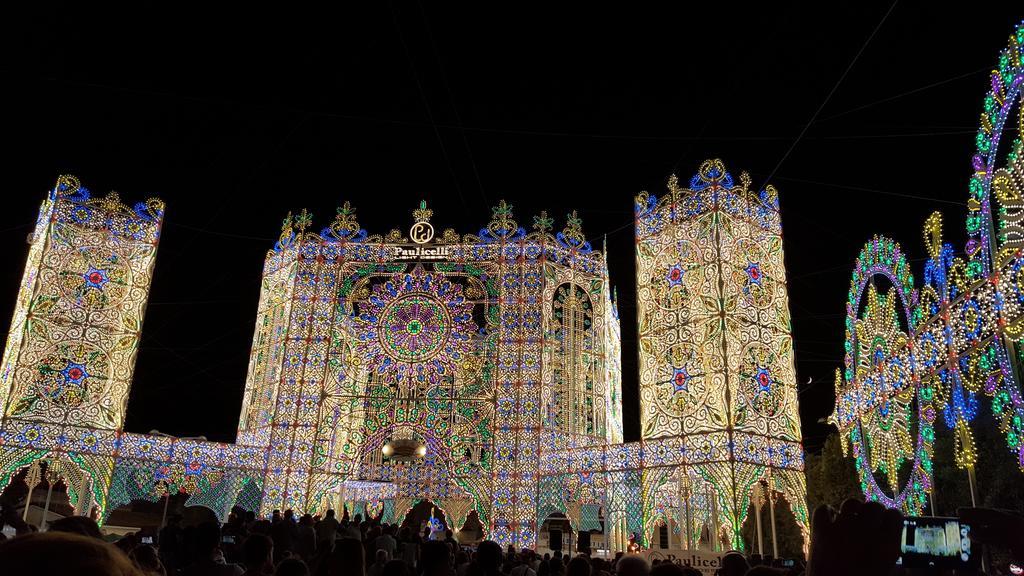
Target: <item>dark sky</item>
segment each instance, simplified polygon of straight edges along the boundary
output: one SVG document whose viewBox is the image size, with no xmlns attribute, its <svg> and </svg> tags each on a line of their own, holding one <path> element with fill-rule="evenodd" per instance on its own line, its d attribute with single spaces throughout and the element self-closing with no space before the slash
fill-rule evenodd
<svg viewBox="0 0 1024 576">
<path fill-rule="evenodd" d="M 887 3 L 848 2 L 762 3 L 756 7 L 719 1 L 673 13 L 634 10 L 623 2 L 608 10 L 523 3 L 403 3 L 383 1 L 331 13 L 291 7 L 292 3 L 220 13 L 177 2 L 162 10 L 131 5 L 97 8 L 39 3 L 28 16 L 4 18 L 0 137 L 5 139 L 4 206 L 0 237 L 0 324 L 8 323 L 37 205 L 59 173 L 73 173 L 97 195 L 115 189 L 128 201 L 158 195 L 169 204 L 125 428 L 234 440 L 254 322 L 262 261 L 287 211 L 308 207 L 323 226 L 343 200 L 352 200 L 362 225 L 374 234 L 411 224 L 410 210 L 424 197 L 435 210 L 434 225 L 473 233 L 490 219 L 489 207 L 503 198 L 512 203 L 521 224 L 544 208 L 563 226 L 567 212 L 578 208 L 593 243 L 607 235 L 612 281 L 620 291 L 627 440 L 638 436 L 632 199 L 641 189 L 661 193 L 669 173 L 688 179 L 704 158 L 721 157 L 734 174 L 747 169 L 759 187 L 769 178 L 780 191 L 804 435 L 811 450 L 820 445 L 828 429 L 816 421 L 832 412 L 833 372 L 842 361 L 843 313 L 853 258 L 874 232 L 894 236 L 915 259 L 923 256 L 920 226 L 933 209 L 945 212 L 947 237 L 962 246 L 972 141 L 991 69 L 1019 17 L 1011 2 L 949 10 L 934 2 L 911 2 Z"/>
</svg>

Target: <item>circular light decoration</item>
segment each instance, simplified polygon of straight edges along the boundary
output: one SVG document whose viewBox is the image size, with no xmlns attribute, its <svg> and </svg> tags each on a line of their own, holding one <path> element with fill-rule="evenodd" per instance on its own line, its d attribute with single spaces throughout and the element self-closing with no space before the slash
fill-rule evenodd
<svg viewBox="0 0 1024 576">
<path fill-rule="evenodd" d="M 748 346 L 742 355 L 739 379 L 740 389 L 749 406 L 760 415 L 767 417 L 774 417 L 785 400 L 785 390 L 784 385 L 777 377 L 776 372 L 779 364 L 777 354 L 764 344 L 755 343 Z"/>
<path fill-rule="evenodd" d="M 58 273 L 59 280 L 65 294 L 80 307 L 96 309 L 113 307 L 127 296 L 131 286 L 131 269 L 123 257 L 117 253 L 105 248 L 91 246 L 79 248 L 71 253 L 70 257 L 61 262 Z"/>
<path fill-rule="evenodd" d="M 378 330 L 378 338 L 381 346 L 388 355 L 400 362 L 424 362 L 436 356 L 447 342 L 452 329 L 452 320 L 448 310 L 441 301 L 429 294 L 413 293 L 399 298 L 389 303 L 380 315 L 384 330 Z"/>
<path fill-rule="evenodd" d="M 1002 297 L 994 303 L 999 305 L 1001 330 L 1005 337 L 1018 342 L 1024 335 L 1024 278 L 1020 273 L 1024 259 L 1024 143 L 1021 136 L 1024 122 L 1024 24 L 1020 23 L 1010 38 L 990 75 L 989 90 L 984 99 L 980 125 L 976 137 L 976 152 L 972 159 L 967 225 L 969 240 L 967 245 L 969 277 L 990 276 L 999 287 Z M 992 413 L 1006 437 L 1007 446 L 1016 454 L 1019 466 L 1024 472 L 1024 400 L 1004 344 L 998 338 L 990 342 L 991 356 L 995 357 L 993 376 L 983 383 L 985 392 L 992 396 Z M 957 410 L 971 415 L 970 398 L 955 398 Z M 960 418 L 957 438 L 970 440 L 970 432 Z M 967 330 L 972 330 L 973 310 L 965 308 L 963 312 Z M 993 195 L 999 204 L 994 211 L 991 201 Z M 1004 131 L 1013 138 L 1003 141 Z M 998 214 L 998 223 L 993 220 L 993 213 Z M 966 384 L 982 384 L 967 380 Z"/>
<path fill-rule="evenodd" d="M 748 306 L 761 309 L 769 307 L 775 296 L 775 279 L 770 278 L 770 271 L 765 269 L 765 264 L 781 258 L 751 239 L 738 239 L 737 248 L 742 254 L 738 265 L 732 272 L 736 285 L 741 286 L 741 293 Z"/>
<path fill-rule="evenodd" d="M 369 297 L 363 304 L 357 319 L 358 353 L 366 359 L 370 367 L 387 380 L 402 382 L 413 379 L 422 384 L 436 385 L 440 376 L 452 373 L 473 350 L 471 335 L 478 330 L 472 316 L 473 304 L 464 297 L 462 287 L 437 274 L 428 273 L 418 268 L 410 273 L 396 275 L 374 286 Z"/>
<path fill-rule="evenodd" d="M 909 266 L 897 243 L 887 238 L 877 236 L 862 249 L 857 260 L 848 295 L 844 371 L 842 375 L 837 373 L 836 410 L 831 419 L 839 428 L 844 440 L 844 452 L 851 448 L 865 497 L 893 508 L 901 508 L 911 513 L 919 513 L 923 508 L 932 485 L 931 479 L 935 413 L 933 384 L 921 381 L 916 373 L 913 346 L 913 281 Z M 899 485 L 898 470 L 908 460 L 912 466 L 910 476 L 903 485 Z M 888 481 L 889 494 L 879 486 L 874 473 L 880 471 L 884 473 Z M 902 330 L 897 303 L 902 305 L 904 326 L 910 334 Z M 878 289 L 876 283 L 892 284 L 890 288 Z M 911 435 L 916 423 L 916 439 Z"/>
<path fill-rule="evenodd" d="M 1024 121 L 1020 106 L 1024 93 L 1024 22 L 1016 29 L 998 60 L 997 68 L 991 72 L 988 93 L 984 99 L 980 126 L 975 140 L 976 152 L 972 159 L 973 173 L 970 180 L 970 196 L 967 226 L 969 237 L 967 252 L 972 257 L 969 267 L 973 277 L 990 274 L 993 266 L 998 266 L 1002 258 L 1024 248 L 1024 198 L 1021 194 L 1021 171 L 1022 166 L 1020 129 Z M 991 200 L 993 192 L 1000 204 L 998 238 L 993 238 L 991 232 L 993 222 Z M 1006 168 L 998 167 L 1000 148 L 1006 148 Z M 1001 142 L 1004 130 L 1018 134 L 1010 143 Z"/>
<path fill-rule="evenodd" d="M 899 492 L 897 472 L 901 464 L 913 456 L 911 433 L 914 422 L 912 407 L 915 391 L 908 368 L 913 364 L 900 358 L 908 348 L 908 336 L 901 331 L 896 306 L 897 295 L 892 291 L 881 294 L 874 284 L 869 284 L 866 291 L 865 312 L 856 324 L 855 342 L 857 357 L 856 374 L 866 387 L 867 397 L 861 397 L 862 417 L 860 425 L 867 442 L 866 462 L 871 471 L 882 471 L 886 474 L 891 492 Z"/>
<path fill-rule="evenodd" d="M 99 349 L 87 343 L 57 345 L 37 361 L 34 372 L 30 376 L 32 383 L 11 409 L 11 415 L 21 416 L 30 412 L 43 413 L 56 417 L 67 410 L 84 409 L 95 399 L 97 392 L 110 377 L 111 363 L 107 355 Z"/>
<path fill-rule="evenodd" d="M 652 295 L 654 303 L 666 312 L 684 315 L 687 313 L 683 309 L 686 305 L 695 286 L 699 283 L 700 273 L 696 264 L 699 260 L 697 249 L 691 242 L 679 238 L 676 242 L 662 250 L 657 256 L 653 267 L 650 285 L 654 287 Z"/>
<path fill-rule="evenodd" d="M 688 343 L 680 343 L 672 346 L 667 352 L 668 363 L 660 372 L 662 379 L 655 391 L 656 399 L 659 405 L 673 418 L 689 417 L 691 413 L 702 405 L 707 395 L 708 383 L 706 379 L 706 370 L 697 351 Z"/>
</svg>

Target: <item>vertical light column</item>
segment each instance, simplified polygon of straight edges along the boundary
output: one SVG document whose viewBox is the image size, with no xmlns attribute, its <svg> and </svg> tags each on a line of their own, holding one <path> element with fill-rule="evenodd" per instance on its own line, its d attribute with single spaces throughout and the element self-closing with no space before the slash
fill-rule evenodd
<svg viewBox="0 0 1024 576">
<path fill-rule="evenodd" d="M 22 457 L 0 458 L 6 468 L 0 470 L 0 489 L 18 468 L 53 453 L 76 453 L 75 462 L 89 478 L 89 494 L 81 494 L 83 513 L 90 513 L 90 504 L 103 511 L 119 433 L 123 425 L 165 205 L 155 198 L 129 207 L 122 203 L 115 192 L 97 200 L 72 176 L 62 176 L 42 205 L 35 229 L 0 372 L 0 399 L 7 450 L 26 450 Z"/>
<path fill-rule="evenodd" d="M 535 259 L 527 258 L 525 243 L 520 241 L 518 266 L 521 285 L 518 298 L 522 315 L 520 365 L 520 380 L 517 392 L 516 416 L 518 421 L 517 466 L 519 473 L 519 483 L 516 501 L 516 521 L 518 525 L 513 543 L 518 548 L 535 548 L 538 528 L 536 519 L 539 481 L 540 408 L 543 330 L 540 322 L 530 322 L 530 318 L 541 318 L 541 283 L 527 281 L 532 278 L 540 278 L 544 275 L 542 265 Z"/>
<path fill-rule="evenodd" d="M 508 262 L 505 256 L 504 243 L 499 246 L 500 254 L 497 259 L 498 273 L 502 283 L 498 306 L 502 320 L 499 327 L 497 379 L 496 394 L 493 493 L 490 537 L 503 546 L 514 543 L 517 526 L 515 503 L 519 486 L 519 476 L 516 464 L 517 420 L 515 413 L 518 401 L 517 390 L 520 383 L 519 360 L 519 329 L 517 320 L 522 315 L 519 311 L 519 291 L 520 279 L 516 273 L 516 262 Z"/>
<path fill-rule="evenodd" d="M 156 199 L 128 208 L 114 194 L 95 200 L 73 177 L 63 176 L 42 206 L 35 230 L 0 375 L 0 395 L 5 396 L 4 418 L 113 430 L 121 428 L 136 357 L 141 325 L 149 290 L 164 204 Z"/>
<path fill-rule="evenodd" d="M 759 192 L 750 190 L 750 178 L 744 173 L 735 181 L 719 159 L 704 162 L 685 188 L 674 177 L 669 180 L 669 194 L 659 198 L 643 194 L 636 201 L 638 308 L 642 434 L 645 439 L 680 437 L 687 445 L 708 447 L 713 457 L 693 466 L 693 471 L 715 486 L 712 508 L 716 533 L 719 517 L 729 528 L 733 547 L 742 546 L 740 532 L 749 503 L 752 486 L 775 467 L 785 470 L 779 474 L 801 474 L 802 453 L 793 355 L 777 195 L 771 185 Z M 789 495 L 799 523 L 806 526 L 806 509 L 802 492 Z M 789 485 L 802 486 L 795 478 Z M 653 487 L 645 493 L 657 495 Z"/>
<path fill-rule="evenodd" d="M 279 252 L 271 251 L 267 256 L 264 269 L 255 330 L 247 375 L 237 440 L 240 445 L 267 446 L 269 442 L 281 371 L 283 361 L 294 286 L 295 264 L 293 259 L 283 261 Z"/>
<path fill-rule="evenodd" d="M 293 507 L 297 501 L 290 493 L 289 481 L 292 477 L 292 455 L 295 433 L 295 421 L 303 371 L 306 334 L 308 330 L 306 319 L 309 309 L 309 299 L 300 288 L 299 276 L 302 263 L 298 253 L 301 245 L 293 228 L 292 214 L 285 219 L 280 241 L 275 246 L 275 254 L 268 257 L 276 260 L 279 268 L 292 270 L 285 292 L 288 301 L 286 327 L 280 336 L 282 344 L 281 366 L 278 375 L 269 430 L 269 443 L 267 455 L 267 469 L 264 478 L 260 514 L 267 517 L 273 510 L 282 510 Z"/>
<path fill-rule="evenodd" d="M 305 345 L 303 351 L 303 374 L 296 406 L 296 414 L 293 425 L 295 433 L 290 465 L 291 475 L 288 485 L 289 494 L 297 511 L 312 512 L 319 506 L 323 491 L 330 480 L 316 473 L 326 468 L 326 462 L 314 462 L 318 432 L 329 434 L 329 430 L 318 430 L 321 403 L 323 403 L 330 341 L 337 301 L 336 296 L 337 287 L 333 281 L 336 264 L 322 257 L 323 242 L 318 239 L 305 242 L 300 252 L 300 270 L 297 281 L 303 299 L 308 301 L 308 314 L 303 320 L 309 329 L 304 333 Z"/>
<path fill-rule="evenodd" d="M 529 322 L 533 327 L 527 328 L 527 310 L 537 315 L 542 285 L 540 271 L 533 258 L 527 259 L 525 253 L 524 232 L 513 219 L 511 206 L 502 200 L 493 210 L 493 218 L 481 235 L 492 239 L 489 250 L 495 263 L 500 284 L 498 311 L 501 319 L 498 330 L 498 364 L 496 374 L 495 436 L 492 481 L 493 490 L 490 538 L 503 546 L 534 547 L 536 539 L 536 522 L 539 428 L 539 393 L 542 335 L 539 322 Z M 529 288 L 524 281 L 527 274 L 533 278 Z"/>
<path fill-rule="evenodd" d="M 607 281 L 607 267 L 604 272 L 606 280 L 605 290 L 606 294 L 605 304 L 606 310 L 605 317 L 607 321 L 605 331 L 605 377 L 607 389 L 606 436 L 608 444 L 615 444 L 624 442 L 623 431 L 621 356 L 621 336 L 617 300 L 613 299 L 612 290 Z"/>
</svg>

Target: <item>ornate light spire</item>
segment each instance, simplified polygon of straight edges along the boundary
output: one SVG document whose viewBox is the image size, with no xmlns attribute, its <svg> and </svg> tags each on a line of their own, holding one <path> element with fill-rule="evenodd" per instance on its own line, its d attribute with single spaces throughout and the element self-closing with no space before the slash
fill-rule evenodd
<svg viewBox="0 0 1024 576">
<path fill-rule="evenodd" d="M 293 226 L 293 216 L 290 210 L 282 222 L 282 226 L 278 241 L 276 244 L 275 249 L 279 251 L 291 246 L 292 243 L 295 236 Z"/>
<path fill-rule="evenodd" d="M 321 236 L 326 240 L 342 240 L 353 239 L 358 235 L 365 235 L 365 231 L 360 228 L 355 215 L 356 209 L 352 207 L 349 201 L 345 201 L 343 205 L 337 208 L 335 219 L 328 227 L 321 231 Z"/>
<path fill-rule="evenodd" d="M 582 221 L 575 210 L 568 215 L 566 228 L 557 236 L 568 246 L 574 248 L 589 251 L 590 247 L 582 230 Z"/>
<path fill-rule="evenodd" d="M 418 208 L 413 211 L 413 216 L 416 223 L 423 222 L 429 222 L 429 221 L 433 214 L 433 211 L 427 207 L 426 200 L 421 200 Z"/>
<path fill-rule="evenodd" d="M 539 232 L 544 233 L 550 232 L 553 228 L 554 221 L 545 210 L 538 215 L 535 215 L 533 219 L 533 229 Z"/>
<path fill-rule="evenodd" d="M 486 229 L 495 237 L 502 238 L 514 233 L 518 230 L 518 225 L 514 219 L 512 213 L 513 206 L 502 199 L 497 206 L 492 208 L 492 219 Z"/>
<path fill-rule="evenodd" d="M 312 213 L 303 208 L 300 212 L 294 219 L 294 224 L 300 234 L 306 230 L 311 225 L 313 217 Z"/>
<path fill-rule="evenodd" d="M 409 233 L 410 239 L 417 244 L 423 244 L 431 241 L 434 236 L 434 230 L 429 221 L 433 214 L 432 210 L 428 208 L 425 200 L 421 200 L 419 207 L 413 211 L 415 222 Z"/>
</svg>

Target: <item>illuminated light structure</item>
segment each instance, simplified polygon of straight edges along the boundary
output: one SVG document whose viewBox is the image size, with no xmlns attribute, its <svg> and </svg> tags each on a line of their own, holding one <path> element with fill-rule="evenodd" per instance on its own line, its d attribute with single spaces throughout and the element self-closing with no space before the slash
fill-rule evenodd
<svg viewBox="0 0 1024 576">
<path fill-rule="evenodd" d="M 76 512 L 104 517 L 112 509 L 134 498 L 157 499 L 161 493 L 183 491 L 221 512 L 228 510 L 230 503 L 263 466 L 261 451 L 237 446 L 127 433 L 122 428 L 165 205 L 155 198 L 131 207 L 123 205 L 115 193 L 96 199 L 72 177 L 62 176 L 41 206 L 30 246 L 0 373 L 0 489 L 7 486 L 15 472 L 35 462 L 46 461 L 48 478 L 64 480 Z M 220 501 L 202 500 L 204 494 L 218 493 Z M 232 472 L 225 470 L 224 463 L 231 462 Z M 252 497 L 251 489 L 241 498 Z"/>
<path fill-rule="evenodd" d="M 1018 344 L 1024 330 L 1024 151 L 1019 133 L 1011 142 L 1001 142 L 1008 121 L 1024 129 L 1021 101 L 1024 84 L 1024 27 L 1021 23 L 1000 56 L 997 69 L 992 71 L 977 138 L 968 203 L 967 231 L 969 238 L 962 256 L 942 240 L 942 216 L 935 212 L 924 224 L 924 242 L 929 258 L 924 266 L 924 285 L 916 289 L 907 259 L 896 242 L 877 236 L 863 248 L 856 262 L 847 303 L 845 362 L 836 379 L 836 409 L 830 420 L 840 428 L 846 448 L 855 459 L 865 497 L 916 514 L 925 509 L 932 484 L 932 461 L 936 419 L 955 435 L 955 464 L 969 471 L 973 492 L 973 469 L 977 456 L 970 424 L 978 414 L 981 392 L 991 398 L 990 411 L 1006 436 L 1007 446 L 1024 472 L 1024 407 L 1020 387 L 1022 353 Z M 900 468 L 910 467 L 901 483 Z M 999 209 L 993 211 L 993 196 Z"/>
<path fill-rule="evenodd" d="M 741 531 L 755 486 L 762 481 L 770 487 L 773 505 L 780 493 L 788 501 L 806 540 L 809 527 L 801 441 L 777 198 L 774 188 L 751 192 L 746 174 L 735 182 L 720 160 L 708 160 L 684 189 L 673 176 L 669 183 L 669 194 L 659 198 L 642 193 L 636 200 L 637 296 L 640 354 L 641 442 L 608 444 L 542 452 L 541 502 L 562 508 L 575 528 L 587 529 L 601 507 L 611 549 L 622 550 L 633 544 L 651 544 L 657 526 L 668 525 L 670 548 L 744 548 Z"/>
<path fill-rule="evenodd" d="M 367 234 L 346 201 L 328 226 L 314 233 L 310 213 L 288 214 L 278 241 L 268 253 L 235 445 L 123 432 L 123 416 L 164 206 L 156 200 L 129 209 L 113 198 L 94 200 L 71 177 L 62 177 L 42 207 L 5 356 L 3 378 L 4 419 L 0 424 L 0 489 L 21 469 L 44 460 L 48 477 L 64 477 L 79 512 L 104 520 L 118 505 L 180 492 L 224 518 L 233 504 L 265 514 L 277 508 L 316 513 L 333 506 L 399 523 L 418 501 L 431 501 L 457 529 L 475 512 L 489 539 L 532 548 L 546 519 L 559 512 L 578 530 L 603 530 L 611 547 L 648 542 L 658 522 L 673 522 L 679 545 L 737 546 L 753 484 L 765 480 L 789 501 L 806 531 L 803 476 L 778 214 L 774 189 L 752 193 L 745 175 L 735 184 L 719 161 L 708 161 L 685 191 L 674 181 L 661 201 L 644 195 L 636 204 L 644 441 L 623 444 L 619 321 L 604 254 L 592 248 L 574 211 L 560 233 L 546 212 L 535 217 L 529 233 L 514 220 L 511 206 L 502 201 L 478 234 L 434 233 L 431 210 L 421 202 L 408 233 Z"/>
<path fill-rule="evenodd" d="M 3 418 L 0 484 L 6 485 L 12 464 L 27 464 L 45 457 L 69 460 L 64 468 L 78 480 L 68 486 L 76 503 L 87 491 L 102 506 L 113 465 L 113 450 L 122 426 L 164 206 L 158 199 L 128 209 L 115 194 L 96 200 L 72 178 L 63 176 L 42 204 L 30 242 L 30 250 L 5 351 L 0 382 L 0 404 Z M 33 448 L 31 452 L 6 449 L 12 438 Z M 65 452 L 79 446 L 82 452 Z"/>
<path fill-rule="evenodd" d="M 189 493 L 188 505 L 205 505 L 223 517 L 234 504 L 265 513 L 275 508 L 314 511 L 340 506 L 400 521 L 416 501 L 432 500 L 458 528 L 474 510 L 490 538 L 520 546 L 535 545 L 541 451 L 621 441 L 621 378 L 618 372 L 619 336 L 604 256 L 587 242 L 575 212 L 562 232 L 552 233 L 553 220 L 542 212 L 528 233 L 514 221 L 511 205 L 499 203 L 489 224 L 476 235 L 460 236 L 448 229 L 435 239 L 427 205 L 418 206 L 408 238 L 396 229 L 385 236 L 367 235 L 347 202 L 322 232 L 309 232 L 312 218 L 306 211 L 286 218 L 280 239 L 266 258 L 257 320 L 236 445 L 122 432 L 123 419 L 164 206 L 156 199 L 129 209 L 112 197 L 95 201 L 72 177 L 62 177 L 42 207 L 4 360 L 0 457 L 0 488 L 19 470 L 43 459 L 49 476 L 64 477 L 77 511 L 104 520 L 112 509 L 136 499 L 155 500 L 168 493 Z"/>
<path fill-rule="evenodd" d="M 726 547 L 741 546 L 740 534 L 755 483 L 767 482 L 773 494 L 784 494 L 805 534 L 808 526 L 797 394 L 777 192 L 771 185 L 759 192 L 750 189 L 750 180 L 745 172 L 735 181 L 719 159 L 705 162 L 684 189 L 673 176 L 669 182 L 669 193 L 660 198 L 642 193 L 636 200 L 637 240 L 637 282 L 640 377 L 641 431 L 645 443 L 668 443 L 687 457 L 676 467 L 643 467 L 647 534 L 656 520 L 682 527 L 685 508 L 696 508 L 680 494 L 714 494 L 711 504 L 700 511 L 715 533 L 722 533 Z M 692 528 L 676 532 L 692 534 Z"/>
<path fill-rule="evenodd" d="M 459 236 L 451 229 L 434 239 L 430 209 L 421 203 L 408 238 L 396 229 L 385 236 L 371 236 L 360 228 L 348 203 L 339 209 L 335 222 L 317 234 L 307 232 L 311 220 L 305 212 L 286 220 L 281 239 L 267 256 L 260 310 L 239 430 L 240 443 L 267 447 L 267 468 L 260 507 L 263 513 L 275 509 L 319 510 L 336 504 L 339 498 L 357 510 L 381 511 L 388 519 L 400 521 L 416 501 L 431 500 L 446 514 L 449 524 L 460 528 L 473 510 L 492 539 L 521 546 L 535 545 L 540 448 L 546 445 L 562 448 L 611 441 L 622 425 L 608 426 L 609 414 L 619 417 L 619 377 L 606 355 L 618 350 L 617 321 L 612 321 L 606 263 L 584 238 L 579 220 L 573 213 L 565 230 L 552 235 L 552 219 L 540 214 L 529 234 L 513 220 L 512 207 L 503 202 L 493 209 L 493 220 L 476 235 Z"/>
</svg>

